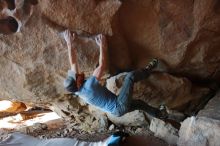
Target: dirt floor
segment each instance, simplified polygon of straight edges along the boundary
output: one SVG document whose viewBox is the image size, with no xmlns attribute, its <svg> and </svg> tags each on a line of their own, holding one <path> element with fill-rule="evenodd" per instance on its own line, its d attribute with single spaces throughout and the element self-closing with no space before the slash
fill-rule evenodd
<svg viewBox="0 0 220 146">
<path fill-rule="evenodd" d="M 81 121 L 81 123 L 76 120 L 70 119 L 72 120 L 63 119 L 55 113 L 51 111 L 46 109 L 36 108 L 31 108 L 26 110 L 22 110 L 18 112 L 0 112 L 0 140 L 3 140 L 9 134 L 14 132 L 18 132 L 32 136 L 40 139 L 61 138 L 76 138 L 83 141 L 89 141 L 93 142 L 102 140 L 106 138 L 112 134 L 118 131 L 122 131 L 128 133 L 131 137 L 127 140 L 128 142 L 126 146 L 133 143 L 131 141 L 136 141 L 143 142 L 142 145 L 145 144 L 150 143 L 153 145 L 167 145 L 165 142 L 153 136 L 153 133 L 149 131 L 149 125 L 136 127 L 128 126 L 129 127 L 121 126 L 117 126 L 110 122 L 104 127 L 109 127 L 101 129 L 99 128 L 95 130 L 90 127 Z M 90 122 L 89 124 L 95 124 Z"/>
<path fill-rule="evenodd" d="M 128 133 L 133 136 L 126 140 L 126 146 L 130 145 L 134 146 L 134 141 L 138 140 L 140 142 L 139 146 L 146 145 L 144 146 L 151 144 L 149 145 L 167 146 L 166 142 L 163 141 L 153 136 L 153 134 L 149 131 L 148 127 L 116 127 L 112 130 L 108 130 L 97 132 L 88 132 L 81 130 L 77 129 L 77 125 L 70 121 L 65 121 L 61 119 L 57 119 L 57 120 L 50 121 L 44 124 L 40 123 L 37 123 L 32 126 L 26 127 L 24 127 L 20 129 L 0 129 L 0 140 L 7 136 L 7 134 L 9 134 L 16 131 L 16 132 L 20 132 L 26 134 L 36 137 L 40 139 L 61 138 L 67 137 L 70 138 L 76 138 L 83 141 L 98 141 L 102 140 L 106 138 L 115 132 L 120 130 Z"/>
</svg>

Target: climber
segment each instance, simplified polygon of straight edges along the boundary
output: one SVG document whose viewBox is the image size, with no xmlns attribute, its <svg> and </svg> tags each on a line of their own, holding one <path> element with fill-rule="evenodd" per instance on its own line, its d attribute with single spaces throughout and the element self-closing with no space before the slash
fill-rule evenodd
<svg viewBox="0 0 220 146">
<path fill-rule="evenodd" d="M 3 19 L 0 19 L 0 34 L 11 34 L 16 32 L 18 28 L 18 23 L 15 18 L 14 18 L 10 16 L 7 17 Z"/>
<path fill-rule="evenodd" d="M 75 33 L 71 34 L 69 30 L 64 31 L 64 38 L 67 44 L 70 64 L 72 69 L 68 71 L 68 75 L 64 82 L 64 86 L 66 90 L 82 98 L 85 102 L 98 108 L 105 112 L 110 113 L 116 116 L 121 116 L 131 111 L 136 110 L 143 110 L 152 116 L 163 119 L 167 117 L 167 113 L 156 108 L 150 106 L 146 103 L 140 100 L 132 100 L 132 96 L 133 88 L 134 83 L 147 78 L 150 74 L 153 69 L 157 67 L 158 61 L 157 59 L 153 59 L 145 68 L 129 72 L 125 78 L 122 89 L 119 95 L 117 96 L 110 91 L 99 83 L 103 74 L 103 73 L 106 68 L 107 42 L 106 37 L 100 34 L 95 39 L 96 42 L 100 49 L 99 64 L 97 68 L 94 71 L 91 77 L 84 81 L 84 74 L 80 72 L 77 62 L 77 53 L 76 49 L 71 42 L 75 39 L 76 35 Z"/>
</svg>

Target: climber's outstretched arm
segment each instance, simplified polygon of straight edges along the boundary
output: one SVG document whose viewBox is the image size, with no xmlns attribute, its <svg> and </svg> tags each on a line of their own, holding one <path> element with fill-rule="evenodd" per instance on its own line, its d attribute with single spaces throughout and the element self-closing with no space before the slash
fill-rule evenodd
<svg viewBox="0 0 220 146">
<path fill-rule="evenodd" d="M 71 70 L 75 72 L 75 73 L 79 73 L 79 69 L 77 59 L 77 51 L 75 47 L 73 46 L 72 41 L 75 39 L 76 35 L 74 32 L 71 36 L 71 34 L 69 30 L 66 30 L 64 33 L 64 38 L 67 44 L 68 49 L 69 63 L 70 61 Z"/>
<path fill-rule="evenodd" d="M 97 44 L 99 45 L 100 49 L 99 62 L 99 66 L 94 70 L 93 75 L 94 76 L 99 80 L 101 80 L 101 78 L 103 75 L 106 68 L 106 66 L 107 62 L 106 64 L 107 57 L 106 59 L 107 53 L 107 41 L 105 36 L 101 34 L 99 35 L 95 38 Z"/>
</svg>

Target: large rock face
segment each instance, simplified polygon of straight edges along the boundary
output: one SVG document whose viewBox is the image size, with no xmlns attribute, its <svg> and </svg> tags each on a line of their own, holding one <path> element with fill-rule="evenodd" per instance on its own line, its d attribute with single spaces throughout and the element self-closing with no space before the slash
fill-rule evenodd
<svg viewBox="0 0 220 146">
<path fill-rule="evenodd" d="M 66 45 L 60 36 L 60 32 L 67 28 L 78 33 L 79 37 L 77 38 L 75 43 L 79 53 L 78 59 L 82 70 L 89 76 L 97 64 L 99 51 L 94 41 L 94 35 L 100 33 L 108 34 L 109 52 L 109 67 L 111 73 L 116 73 L 124 70 L 142 67 L 153 57 L 157 57 L 163 59 L 168 65 L 169 71 L 180 75 L 194 78 L 194 75 L 200 79 L 215 79 L 219 81 L 220 77 L 220 53 L 219 49 L 220 45 L 220 15 L 219 6 L 220 4 L 218 0 L 170 0 L 166 1 L 162 0 L 128 0 L 124 1 L 114 0 L 65 0 L 61 1 L 57 0 L 39 0 L 38 5 L 34 7 L 32 16 L 27 15 L 23 4 L 24 0 L 21 0 L 16 9 L 17 13 L 10 13 L 19 23 L 19 32 L 12 35 L 0 35 L 0 97 L 4 99 L 13 99 L 40 106 L 46 106 L 56 111 L 62 115 L 62 111 L 69 112 L 75 112 L 72 108 L 63 107 L 58 100 L 63 97 L 64 92 L 63 85 L 63 81 L 67 71 L 69 68 Z M 135 98 L 141 98 L 152 105 L 157 106 L 161 104 L 167 104 L 170 108 L 182 111 L 186 111 L 186 106 L 195 107 L 198 101 L 202 100 L 207 93 L 209 89 L 194 85 L 190 80 L 184 77 L 176 77 L 167 73 L 150 77 L 148 81 L 141 83 L 136 90 Z M 75 106 L 72 101 L 66 104 L 71 107 Z"/>
<path fill-rule="evenodd" d="M 111 23 L 112 17 L 116 12 L 122 3 L 118 0 L 106 0 L 102 1 L 90 0 L 61 0 L 63 1 L 57 0 L 43 0 L 39 2 L 41 7 L 44 15 L 57 24 L 73 30 L 80 30 L 95 34 L 100 33 L 102 33 L 112 35 Z"/>
<path fill-rule="evenodd" d="M 134 64 L 141 66 L 147 62 L 147 58 L 152 57 L 158 57 L 164 59 L 169 64 L 173 71 L 188 75 L 206 78 L 210 77 L 215 78 L 219 78 L 219 64 L 220 60 L 219 55 L 219 38 L 220 40 L 219 31 L 220 22 L 219 5 L 219 0 L 188 0 L 184 1 L 178 0 L 170 0 L 166 1 L 160 0 L 153 1 L 147 0 L 128 0 L 123 3 L 119 13 L 120 19 L 120 23 L 123 33 L 126 38 L 132 56 L 131 57 Z"/>
<path fill-rule="evenodd" d="M 21 32 L 17 33 L 13 35 L 3 36 L 0 37 L 1 45 L 0 53 L 1 57 L 0 61 L 1 71 L 1 85 L 0 93 L 2 98 L 13 98 L 21 101 L 42 104 L 47 104 L 51 102 L 56 98 L 60 96 L 63 92 L 63 82 L 66 72 L 69 68 L 68 60 L 67 51 L 66 45 L 61 37 L 60 32 L 49 25 L 45 21 L 42 16 L 41 11 L 36 7 L 35 11 L 30 20 L 26 25 L 22 27 Z M 77 47 L 79 54 L 79 63 L 81 64 L 81 68 L 86 72 L 91 72 L 95 67 L 98 62 L 98 49 L 97 46 L 92 38 L 84 37 L 84 40 L 79 36 L 76 40 Z M 90 62 L 90 59 L 97 61 Z"/>
</svg>

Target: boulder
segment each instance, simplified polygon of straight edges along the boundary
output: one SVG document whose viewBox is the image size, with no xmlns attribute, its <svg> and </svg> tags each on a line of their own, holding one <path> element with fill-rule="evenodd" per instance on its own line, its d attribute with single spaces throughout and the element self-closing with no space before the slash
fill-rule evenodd
<svg viewBox="0 0 220 146">
<path fill-rule="evenodd" d="M 117 125 L 132 126 L 139 126 L 148 125 L 149 123 L 149 117 L 147 116 L 146 115 L 144 112 L 137 110 L 135 110 L 135 111 L 127 113 L 124 115 L 120 117 L 116 117 L 112 115 L 108 114 L 108 116 L 109 120 L 116 124 Z"/>
<path fill-rule="evenodd" d="M 183 146 L 187 145 L 188 146 L 193 146 L 197 145 L 204 146 L 215 146 L 219 145 L 220 141 L 219 136 L 220 138 L 220 119 L 219 112 L 220 96 L 220 92 L 218 92 L 214 98 L 209 101 L 209 102 L 204 109 L 200 111 L 196 117 L 191 117 L 185 120 L 182 124 L 179 133 L 180 137 L 178 143 L 178 145 Z"/>
<path fill-rule="evenodd" d="M 153 118 L 151 121 L 150 126 L 150 130 L 155 134 L 153 135 L 162 139 L 168 143 L 168 144 L 172 145 L 176 145 L 178 140 L 178 130 L 173 127 L 173 126 L 168 123 L 166 123 L 163 121 L 159 119 Z"/>
<path fill-rule="evenodd" d="M 162 104 L 166 105 L 169 108 L 175 110 L 181 111 L 189 114 L 193 112 L 202 100 L 204 100 L 209 92 L 208 88 L 201 87 L 194 85 L 186 78 L 176 77 L 166 73 L 152 73 L 148 78 L 140 82 L 134 84 L 133 99 L 140 99 L 151 105 L 151 106 L 158 107 Z M 107 81 L 106 87 L 111 91 L 117 95 L 120 93 L 121 88 L 123 84 L 124 77 L 125 77 L 127 73 L 122 73 L 118 75 L 110 78 Z M 185 108 L 187 105 L 187 109 Z"/>
<path fill-rule="evenodd" d="M 219 120 L 216 120 L 204 117 L 189 117 L 191 118 L 187 118 L 182 124 L 179 133 L 180 139 L 179 137 L 178 144 L 180 146 L 193 146 L 197 145 L 202 146 L 215 146 L 219 145 L 220 141 L 219 139 L 220 135 L 220 124 Z"/>
</svg>

